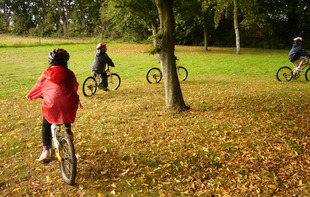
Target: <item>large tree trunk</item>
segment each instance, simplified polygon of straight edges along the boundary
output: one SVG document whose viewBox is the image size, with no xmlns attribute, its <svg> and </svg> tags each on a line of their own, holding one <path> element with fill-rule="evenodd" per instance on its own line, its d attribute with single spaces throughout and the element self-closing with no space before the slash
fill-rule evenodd
<svg viewBox="0 0 310 197">
<path fill-rule="evenodd" d="M 154 37 L 157 33 L 157 25 L 156 18 L 152 18 L 151 22 L 152 34 Z M 155 37 L 153 41 L 153 46 L 156 46 L 158 43 L 158 39 Z"/>
<path fill-rule="evenodd" d="M 167 109 L 172 109 L 181 110 L 186 108 L 182 94 L 182 93 L 176 70 L 175 53 L 174 55 L 175 47 L 175 37 L 174 33 L 175 27 L 175 21 L 172 7 L 174 0 L 155 0 L 159 15 L 160 21 L 160 30 L 163 34 L 161 44 L 161 49 L 159 53 L 160 57 L 161 67 L 163 72 L 165 88 L 166 98 L 166 105 Z"/>
<path fill-rule="evenodd" d="M 236 53 L 239 54 L 240 54 L 240 36 L 239 31 L 238 16 L 238 0 L 234 0 L 234 25 L 236 40 Z"/>
</svg>

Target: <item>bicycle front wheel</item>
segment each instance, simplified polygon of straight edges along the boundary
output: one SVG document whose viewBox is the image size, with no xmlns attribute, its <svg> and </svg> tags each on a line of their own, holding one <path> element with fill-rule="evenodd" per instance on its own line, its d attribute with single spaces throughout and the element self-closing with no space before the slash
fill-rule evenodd
<svg viewBox="0 0 310 197">
<path fill-rule="evenodd" d="M 95 94 L 97 89 L 97 85 L 96 81 L 94 77 L 88 77 L 88 79 L 87 77 L 85 81 L 84 81 L 82 89 L 83 91 L 84 96 L 89 97 Z"/>
<path fill-rule="evenodd" d="M 162 77 L 162 73 L 160 69 L 158 68 L 154 68 L 156 67 L 152 68 L 147 72 L 146 78 L 147 80 L 150 84 L 155 83 L 159 83 L 161 81 Z"/>
<path fill-rule="evenodd" d="M 65 182 L 70 185 L 73 185 L 75 182 L 76 175 L 77 161 L 75 153 L 75 149 L 73 143 L 68 137 L 66 134 L 63 134 L 60 141 L 60 150 L 61 160 L 60 165 L 62 176 Z"/>
<path fill-rule="evenodd" d="M 282 82 L 285 81 L 290 81 L 293 77 L 293 72 L 291 68 L 284 66 L 285 67 L 281 67 L 277 72 L 276 76 L 278 81 Z"/>
<path fill-rule="evenodd" d="M 188 76 L 188 72 L 186 68 L 181 66 L 178 66 L 177 68 L 177 72 L 179 80 L 181 81 L 185 81 L 186 80 Z"/>
<path fill-rule="evenodd" d="M 306 80 L 309 81 L 310 81 L 310 66 L 306 71 L 305 76 Z"/>
<path fill-rule="evenodd" d="M 108 78 L 108 86 L 110 89 L 111 90 L 115 90 L 119 88 L 121 83 L 121 79 L 119 75 L 115 73 L 111 73 L 110 77 L 109 75 Z"/>
</svg>

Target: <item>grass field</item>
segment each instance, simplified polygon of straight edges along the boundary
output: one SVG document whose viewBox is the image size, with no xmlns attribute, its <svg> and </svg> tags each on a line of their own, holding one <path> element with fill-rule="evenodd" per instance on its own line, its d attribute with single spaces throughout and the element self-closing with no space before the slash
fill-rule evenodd
<svg viewBox="0 0 310 197">
<path fill-rule="evenodd" d="M 0 196 L 168 196 L 307 196 L 310 191 L 309 113 L 310 109 L 307 104 L 310 99 L 309 84 L 303 76 L 297 80 L 286 83 L 277 82 L 275 75 L 280 66 L 292 66 L 288 61 L 288 50 L 241 49 L 242 55 L 235 55 L 235 48 L 212 48 L 204 52 L 202 47 L 176 46 L 176 54 L 180 59 L 180 64 L 189 70 L 189 78 L 181 83 L 182 93 L 186 104 L 190 106 L 190 110 L 178 113 L 166 111 L 165 104 L 164 86 L 162 82 L 154 85 L 148 84 L 145 78 L 147 70 L 153 66 L 158 66 L 157 57 L 146 53 L 147 45 L 108 43 L 108 53 L 116 65 L 114 71 L 122 77 L 122 84 L 118 90 L 107 92 L 99 91 L 91 98 L 84 97 L 81 90 L 84 79 L 92 74 L 90 67 L 94 57 L 96 44 L 82 41 L 66 43 L 62 41 L 48 41 L 52 44 L 24 46 L 22 42 L 30 42 L 27 37 L 21 40 L 11 39 L 10 44 L 4 43 L 4 36 L 0 42 L 0 136 Z M 53 48 L 64 47 L 70 54 L 69 68 L 74 71 L 80 84 L 79 93 L 84 109 L 79 109 L 73 128 L 75 135 L 75 144 L 78 160 L 78 174 L 74 187 L 64 184 L 56 161 L 46 165 L 36 162 L 42 151 L 41 134 L 41 100 L 29 101 L 25 97 L 43 71 L 47 68 L 47 55 Z"/>
</svg>

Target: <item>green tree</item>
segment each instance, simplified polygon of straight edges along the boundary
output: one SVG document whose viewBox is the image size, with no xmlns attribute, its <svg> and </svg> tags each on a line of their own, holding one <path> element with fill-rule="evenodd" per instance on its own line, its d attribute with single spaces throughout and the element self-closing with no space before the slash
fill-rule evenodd
<svg viewBox="0 0 310 197">
<path fill-rule="evenodd" d="M 72 11 L 70 16 L 71 22 L 69 25 L 70 29 L 69 27 L 70 34 L 74 35 L 78 35 L 85 36 L 94 35 L 94 33 L 98 33 L 100 30 L 101 22 L 100 15 L 100 11 L 101 5 L 103 2 L 103 0 L 75 0 L 74 6 L 72 7 Z"/>
<path fill-rule="evenodd" d="M 268 14 L 265 18 L 264 24 L 268 25 L 268 28 L 264 28 L 267 30 L 269 49 L 270 47 L 283 48 L 288 46 L 290 47 L 292 43 L 292 39 L 295 37 L 300 36 L 304 37 L 306 40 L 310 40 L 310 36 L 308 36 L 310 32 L 310 28 L 309 24 L 310 20 L 310 2 L 307 0 L 299 0 L 295 1 L 285 0 L 280 1 L 276 0 L 271 0 L 267 1 L 260 2 L 260 8 L 261 12 Z M 310 46 L 309 42 L 304 42 L 305 46 Z"/>
<path fill-rule="evenodd" d="M 107 0 L 102 5 L 100 13 L 101 13 L 101 19 L 103 26 L 105 30 L 105 37 L 109 36 L 113 39 L 120 39 L 120 38 L 124 40 L 137 42 L 138 41 L 144 40 L 149 37 L 150 31 L 148 26 L 150 26 L 150 21 L 145 21 L 138 17 L 138 15 L 134 15 L 130 8 L 126 7 L 124 3 L 126 3 L 125 1 L 121 4 L 119 1 Z M 149 24 L 147 27 L 146 23 Z"/>
<path fill-rule="evenodd" d="M 236 48 L 236 54 L 240 54 L 240 48 L 241 44 L 240 37 L 240 27 L 239 18 L 241 15 L 242 19 L 242 20 L 241 24 L 248 25 L 255 20 L 252 19 L 257 19 L 259 18 L 255 16 L 260 16 L 262 15 L 258 12 L 257 11 L 257 7 L 256 9 L 257 4 L 256 0 L 216 0 L 217 3 L 216 6 L 215 23 L 216 27 L 217 27 L 223 15 L 226 17 L 228 17 L 230 13 L 233 13 L 234 28 L 235 32 Z M 248 23 L 244 22 L 243 21 L 248 21 L 246 22 Z"/>
<path fill-rule="evenodd" d="M 210 12 L 211 14 L 214 6 L 214 0 L 199 0 L 201 1 L 202 15 L 203 20 L 204 40 L 204 50 L 208 50 L 208 21 L 211 19 Z"/>
<path fill-rule="evenodd" d="M 69 26 L 71 14 L 72 10 L 73 10 L 74 0 L 51 0 L 51 4 L 54 9 L 58 12 L 59 19 L 63 29 L 63 33 L 65 37 L 67 37 L 69 33 Z"/>
<path fill-rule="evenodd" d="M 202 38 L 196 34 L 196 33 L 198 29 L 200 33 L 201 31 L 201 22 L 202 16 L 200 0 L 196 1 L 179 0 L 174 3 L 174 13 L 175 21 L 176 29 L 175 27 L 176 42 L 180 44 L 193 44 L 191 43 L 200 44 L 203 38 Z"/>
<path fill-rule="evenodd" d="M 175 9 L 176 31 L 176 41 L 180 44 L 190 44 L 199 45 L 203 44 L 205 50 L 208 50 L 208 39 L 209 35 L 207 30 L 214 27 L 213 22 L 214 9 L 213 9 L 215 5 L 213 0 L 199 0 L 193 1 L 179 0 L 175 2 Z M 201 35 L 201 29 L 203 29 L 203 35 Z"/>
<path fill-rule="evenodd" d="M 139 24 L 142 25 L 151 30 L 153 36 L 157 35 L 158 21 L 158 15 L 155 3 L 153 0 L 110 0 L 110 5 L 117 9 L 121 9 L 123 11 L 122 12 L 126 13 L 128 18 L 133 19 L 131 18 L 135 18 L 134 22 L 135 21 L 140 21 Z M 157 44 L 157 40 L 155 38 L 153 44 L 155 45 Z"/>
<path fill-rule="evenodd" d="M 239 54 L 240 54 L 240 36 L 239 31 L 238 12 L 238 8 L 239 10 L 238 4 L 238 0 L 217 0 L 216 8 L 215 23 L 216 27 L 217 27 L 222 17 L 222 15 L 225 15 L 227 17 L 230 12 L 233 12 L 234 26 L 235 31 L 236 47 L 236 53 Z M 232 10 L 231 8 L 231 4 L 233 8 Z"/>
<path fill-rule="evenodd" d="M 11 17 L 12 27 L 12 32 L 19 35 L 26 35 L 29 33 L 29 29 L 35 27 L 35 25 L 32 20 L 31 9 L 31 5 L 30 7 L 31 2 L 19 0 L 14 0 L 9 4 L 10 10 L 12 13 Z"/>
<path fill-rule="evenodd" d="M 10 31 L 10 20 L 11 14 L 9 4 L 9 0 L 0 0 L 0 33 L 6 33 Z"/>
</svg>

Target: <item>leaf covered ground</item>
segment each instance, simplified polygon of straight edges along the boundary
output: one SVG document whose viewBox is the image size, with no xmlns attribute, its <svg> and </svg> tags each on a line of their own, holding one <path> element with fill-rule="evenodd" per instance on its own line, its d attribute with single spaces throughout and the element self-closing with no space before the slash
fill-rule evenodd
<svg viewBox="0 0 310 197">
<path fill-rule="evenodd" d="M 78 173 L 74 187 L 64 184 L 56 161 L 46 165 L 36 162 L 42 150 L 41 139 L 41 100 L 29 101 L 24 98 L 24 94 L 0 98 L 0 196 L 210 196 L 306 196 L 310 193 L 309 128 L 309 85 L 303 77 L 289 83 L 280 83 L 274 78 L 278 66 L 271 69 L 273 73 L 255 75 L 244 71 L 246 77 L 234 73 L 214 74 L 190 65 L 184 66 L 189 70 L 189 78 L 181 84 L 184 99 L 190 110 L 182 112 L 165 111 L 164 83 L 151 85 L 146 82 L 144 74 L 137 77 L 142 79 L 132 83 L 133 79 L 125 77 L 119 90 L 107 92 L 99 91 L 91 98 L 85 98 L 80 90 L 79 94 L 85 109 L 78 111 L 77 119 L 73 127 L 75 137 L 74 141 L 78 159 Z M 21 93 L 27 93 L 27 89 L 21 89 Z"/>
</svg>

